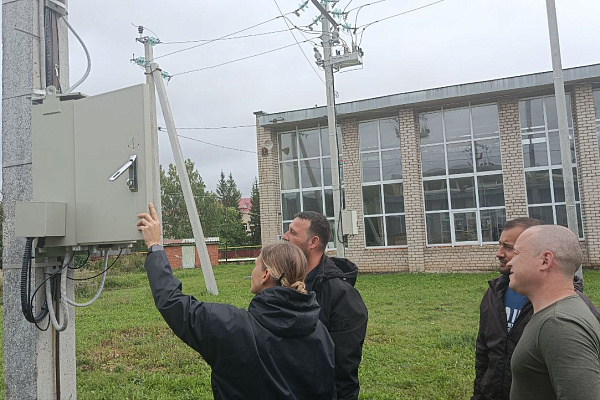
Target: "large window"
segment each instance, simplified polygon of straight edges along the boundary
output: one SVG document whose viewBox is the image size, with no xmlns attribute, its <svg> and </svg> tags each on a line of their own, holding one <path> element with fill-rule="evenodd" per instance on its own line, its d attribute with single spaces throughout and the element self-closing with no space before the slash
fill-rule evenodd
<svg viewBox="0 0 600 400">
<path fill-rule="evenodd" d="M 325 214 L 332 224 L 334 219 L 332 181 L 328 130 L 326 126 L 312 129 L 288 132 L 279 134 L 279 158 L 280 180 L 283 232 L 287 231 L 289 225 L 295 214 L 301 211 L 315 211 Z M 338 146 L 341 155 L 341 135 L 338 128 Z"/>
<path fill-rule="evenodd" d="M 453 244 L 477 244 L 497 241 L 502 227 L 505 221 L 505 206 L 497 105 L 491 104 L 450 109 L 444 109 L 420 114 L 421 157 L 427 240 L 428 245 Z"/>
<path fill-rule="evenodd" d="M 398 119 L 381 119 L 377 120 L 359 123 L 358 129 L 359 133 L 363 207 L 365 234 L 365 246 L 370 247 L 397 246 L 406 246 L 407 242 L 404 207 L 403 184 Z"/>
<path fill-rule="evenodd" d="M 567 226 L 567 219 L 563 175 L 561 166 L 562 160 L 558 128 L 556 101 L 554 96 L 549 96 L 519 101 L 519 106 L 522 141 L 528 209 L 529 216 L 541 220 L 546 223 Z M 573 168 L 577 212 L 579 223 L 579 236 L 583 237 L 579 192 L 577 184 L 577 172 L 570 99 L 567 95 L 568 124 L 571 147 L 570 156 Z"/>
</svg>

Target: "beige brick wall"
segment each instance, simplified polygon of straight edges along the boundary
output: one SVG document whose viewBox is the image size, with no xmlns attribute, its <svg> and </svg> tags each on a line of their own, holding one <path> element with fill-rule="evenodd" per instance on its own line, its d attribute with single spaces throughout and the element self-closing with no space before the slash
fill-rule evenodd
<svg viewBox="0 0 600 400">
<path fill-rule="evenodd" d="M 518 100 L 514 99 L 506 99 L 498 102 L 498 108 L 503 176 L 506 212 L 506 216 L 507 220 L 528 216 L 527 205 L 522 147 L 522 141 L 520 131 Z"/>
<path fill-rule="evenodd" d="M 343 149 L 346 208 L 357 211 L 359 233 L 349 238 L 346 256 L 357 264 L 362 272 L 439 272 L 493 270 L 497 268 L 495 256 L 498 247 L 492 244 L 477 246 L 447 246 L 427 247 L 421 175 L 420 145 L 418 115 L 414 109 L 401 109 L 398 114 L 400 134 L 404 187 L 404 200 L 408 247 L 404 248 L 388 248 L 366 249 L 365 244 L 358 130 L 358 121 L 354 119 L 341 120 Z M 594 109 L 591 85 L 576 87 L 573 97 L 573 108 L 580 177 L 580 189 L 582 197 L 586 240 L 582 245 L 587 258 L 585 265 L 600 266 L 600 167 L 598 153 L 598 143 L 594 118 Z M 501 150 L 507 220 L 528 215 L 519 118 L 518 98 L 498 98 L 498 104 Z M 258 149 L 263 241 L 264 244 L 273 242 L 280 229 L 281 223 L 276 135 L 257 126 Z M 261 154 L 262 145 L 266 139 L 273 140 L 274 146 L 267 157 Z"/>
<path fill-rule="evenodd" d="M 259 126 L 257 117 L 257 150 L 259 177 L 259 186 L 261 221 L 261 230 L 262 246 L 276 242 L 276 236 L 281 234 L 282 217 L 281 215 L 279 171 L 278 158 L 278 144 L 277 135 L 273 133 L 270 129 L 266 129 Z M 263 151 L 264 143 L 270 139 L 273 143 L 273 148 L 268 150 L 268 154 L 263 155 Z"/>
<path fill-rule="evenodd" d="M 592 86 L 591 84 L 577 85 L 571 94 L 572 100 L 575 141 L 577 155 L 579 188 L 581 197 L 584 231 L 586 242 L 584 247 L 587 251 L 585 265 L 600 266 L 600 162 L 599 158 L 597 132 L 595 122 L 595 113 Z"/>
<path fill-rule="evenodd" d="M 418 115 L 411 109 L 404 109 L 399 111 L 399 121 L 402 161 L 403 172 L 405 217 L 407 232 L 408 258 L 408 267 L 410 272 L 421 272 L 425 270 L 426 233 L 421 172 L 420 141 Z"/>
</svg>

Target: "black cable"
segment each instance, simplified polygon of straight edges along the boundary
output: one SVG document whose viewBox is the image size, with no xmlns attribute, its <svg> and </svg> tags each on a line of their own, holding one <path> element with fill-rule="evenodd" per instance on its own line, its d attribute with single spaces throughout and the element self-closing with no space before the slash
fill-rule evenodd
<svg viewBox="0 0 600 400">
<path fill-rule="evenodd" d="M 68 267 L 69 269 L 76 270 L 81 268 L 86 265 L 90 257 L 90 252 L 91 251 L 87 250 L 87 256 L 85 261 L 81 264 L 74 267 Z"/>
<path fill-rule="evenodd" d="M 48 280 L 53 278 L 60 275 L 58 274 L 60 273 L 55 273 L 51 274 L 43 280 L 33 293 L 31 297 L 31 301 L 33 299 L 37 293 L 44 285 Z M 63 265 L 59 268 L 61 272 L 64 268 L 68 267 L 73 260 L 74 254 L 71 259 L 67 262 L 63 262 Z M 29 304 L 32 306 L 32 303 Z"/>
<path fill-rule="evenodd" d="M 46 304 L 45 300 L 38 315 L 34 315 L 33 310 L 33 300 L 34 296 L 30 297 L 31 289 L 31 280 L 32 274 L 31 267 L 32 255 L 31 257 L 32 246 L 34 238 L 29 236 L 26 241 L 22 264 L 21 275 L 21 306 L 24 317 L 28 322 L 35 323 L 41 322 L 48 314 L 47 302 Z"/>
<path fill-rule="evenodd" d="M 120 257 L 122 253 L 123 249 L 121 248 L 118 255 L 114 261 L 107 268 L 103 270 L 98 274 L 85 278 L 74 278 L 66 277 L 69 279 L 75 281 L 83 281 L 90 280 L 97 277 L 101 275 L 112 268 L 116 262 Z"/>
</svg>

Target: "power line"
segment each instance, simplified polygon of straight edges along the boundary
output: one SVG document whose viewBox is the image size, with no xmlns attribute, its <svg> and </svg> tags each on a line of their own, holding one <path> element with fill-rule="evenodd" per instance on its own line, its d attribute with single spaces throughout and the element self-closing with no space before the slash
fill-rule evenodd
<svg viewBox="0 0 600 400">
<path fill-rule="evenodd" d="M 209 130 L 228 129 L 243 128 L 252 127 L 256 127 L 256 125 L 252 124 L 250 125 L 245 125 L 229 126 L 209 127 L 178 127 L 175 129 L 180 130 Z"/>
<path fill-rule="evenodd" d="M 298 43 L 292 44 L 288 45 L 249 56 L 244 57 L 232 60 L 211 66 L 201 68 L 188 71 L 177 73 L 170 76 L 173 77 L 180 75 L 189 74 L 187 73 L 197 72 L 214 68 L 229 64 L 240 61 L 252 58 L 277 51 L 294 46 Z M 299 43 L 304 43 L 310 41 L 306 40 Z"/>
<path fill-rule="evenodd" d="M 282 17 L 281 15 L 270 19 L 254 25 L 217 38 L 192 46 L 172 52 L 159 56 L 154 58 L 155 60 L 161 58 L 171 55 L 189 50 L 212 43 L 216 41 L 225 39 L 226 38 L 237 34 L 254 28 L 265 24 L 275 20 Z M 287 15 L 294 13 L 293 11 L 286 14 Z"/>
<path fill-rule="evenodd" d="M 275 3 L 281 15 L 284 19 L 284 21 L 286 24 L 290 33 L 293 37 L 298 47 L 301 51 L 304 57 L 307 61 L 321 82 L 325 85 L 325 83 L 315 68 L 312 62 L 311 62 L 302 48 L 299 43 L 288 23 L 288 19 L 284 17 L 284 15 L 281 10 L 277 2 L 277 0 L 274 0 Z M 297 27 L 294 28 L 298 29 Z M 305 39 L 307 39 L 306 36 Z"/>
<path fill-rule="evenodd" d="M 199 142 L 205 144 L 225 149 L 256 154 L 256 151 L 247 150 L 243 149 L 235 148 L 221 145 L 209 142 L 194 138 L 181 135 L 178 134 L 177 136 L 183 138 L 190 140 Z M 162 132 L 166 132 L 165 128 L 159 127 L 157 127 L 158 130 Z"/>
<path fill-rule="evenodd" d="M 415 8 L 396 14 L 374 21 L 364 25 L 358 26 L 354 28 L 356 30 L 362 28 L 361 37 L 360 41 L 359 42 L 359 46 L 362 41 L 362 37 L 364 33 L 364 30 L 370 26 L 380 22 L 386 21 L 386 20 L 410 13 L 442 2 L 445 0 L 439 0 L 416 8 Z"/>
<path fill-rule="evenodd" d="M 229 37 L 221 39 L 200 39 L 196 40 L 180 41 L 162 42 L 159 44 L 181 44 L 192 43 L 209 42 L 217 40 L 231 40 L 247 38 L 252 37 L 263 36 L 278 33 L 287 32 L 289 29 L 283 29 L 281 30 L 271 31 L 254 34 L 243 35 L 239 36 Z"/>
</svg>

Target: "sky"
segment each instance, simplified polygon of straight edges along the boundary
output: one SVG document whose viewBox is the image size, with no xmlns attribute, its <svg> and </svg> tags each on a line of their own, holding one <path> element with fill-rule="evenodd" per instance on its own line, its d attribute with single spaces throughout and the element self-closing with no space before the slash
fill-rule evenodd
<svg viewBox="0 0 600 400">
<path fill-rule="evenodd" d="M 249 197 L 253 181 L 258 176 L 254 111 L 270 113 L 326 105 L 324 71 L 315 65 L 313 45 L 321 45 L 318 22 L 312 34 L 303 32 L 319 13 L 311 2 L 297 16 L 291 13 L 302 5 L 302 0 L 190 1 L 85 0 L 69 2 L 69 21 L 91 52 L 92 68 L 89 77 L 77 90 L 90 96 L 145 82 L 144 71 L 129 60 L 144 54 L 143 44 L 136 42 L 138 24 L 148 28 L 145 33 L 160 39 L 162 43 L 154 47 L 155 60 L 162 69 L 173 76 L 166 87 L 178 134 L 192 139 L 180 138 L 183 155 L 194 162 L 208 189 L 214 192 L 221 171 L 232 174 L 244 197 Z M 341 0 L 331 8 L 349 11 L 346 23 L 359 28 L 355 38 L 364 52 L 362 67 L 344 69 L 334 75 L 338 103 L 425 89 L 552 70 L 547 21 L 546 2 L 542 0 Z M 556 0 L 563 68 L 600 63 L 600 0 Z M 75 37 L 70 34 L 70 82 L 77 82 L 86 69 L 85 53 Z M 159 132 L 160 161 L 163 166 L 174 162 L 166 132 Z M 342 31 L 341 38 L 350 45 L 354 37 Z M 219 39 L 227 35 L 227 39 L 209 42 L 171 43 L 176 42 Z M 227 127 L 220 129 L 180 129 Z M 160 117 L 159 126 L 166 126 Z"/>
</svg>

